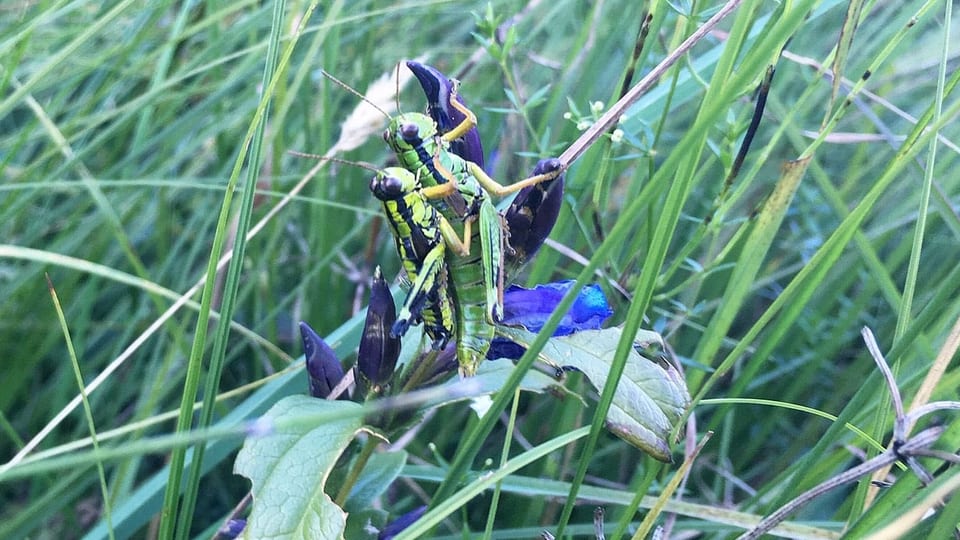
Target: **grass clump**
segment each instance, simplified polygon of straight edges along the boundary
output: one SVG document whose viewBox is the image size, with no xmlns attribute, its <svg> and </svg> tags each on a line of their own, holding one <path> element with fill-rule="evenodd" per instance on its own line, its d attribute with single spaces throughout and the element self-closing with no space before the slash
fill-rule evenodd
<svg viewBox="0 0 960 540">
<path fill-rule="evenodd" d="M 208 535 L 251 488 L 229 468 L 239 445 L 238 421 L 259 416 L 282 396 L 306 391 L 296 323 L 307 320 L 346 359 L 359 341 L 367 289 L 375 265 L 394 277 L 400 268 L 367 186 L 369 171 L 291 156 L 293 149 L 384 165 L 390 154 L 376 136 L 344 144 L 361 130 L 345 122 L 359 99 L 319 75 L 323 69 L 363 91 L 403 59 L 420 58 L 461 79 L 498 180 L 521 178 L 538 157 L 559 155 L 612 104 L 726 3 L 548 2 L 475 2 L 231 3 L 50 2 L 0 7 L 0 167 L 0 279 L 3 388 L 0 397 L 0 537 L 104 537 Z M 891 368 L 907 409 L 927 402 L 956 400 L 960 374 L 955 365 L 960 254 L 956 42 L 949 3 L 915 0 L 900 4 L 806 0 L 777 4 L 746 0 L 662 76 L 567 172 L 567 194 L 557 227 L 520 281 L 530 285 L 588 274 L 604 287 L 616 313 L 613 323 L 658 330 L 681 361 L 694 403 L 674 460 L 679 464 L 708 430 L 715 433 L 690 466 L 685 484 L 656 517 L 659 526 L 717 537 L 738 534 L 801 493 L 882 452 L 895 425 L 890 393 L 860 333 L 869 326 Z M 461 501 L 435 535 L 490 529 L 497 535 L 532 537 L 542 529 L 592 535 L 593 505 L 564 506 L 574 483 L 580 496 L 604 505 L 608 531 L 634 531 L 676 471 L 603 434 L 588 444 L 575 441 L 503 478 L 494 515 L 487 496 Z M 894 484 L 877 492 L 867 478 L 812 501 L 787 525 L 796 537 L 834 537 L 847 526 L 864 533 L 913 524 L 910 511 L 928 506 L 913 471 L 896 468 L 874 479 Z M 379 502 L 393 517 L 428 503 L 449 464 L 479 422 L 467 406 L 439 407 L 405 442 L 408 464 Z M 474 447 L 470 472 L 484 471 L 510 439 L 513 458 L 592 423 L 595 408 L 535 394 L 521 397 L 512 416 Z M 179 525 L 162 518 L 167 459 L 172 450 L 207 443 L 204 471 L 185 478 L 199 496 Z M 188 378 L 219 399 L 206 410 L 213 428 L 192 432 L 174 425 L 180 406 L 202 398 L 184 390 Z M 731 174 L 755 109 L 756 90 L 772 65 L 776 69 L 756 136 L 738 174 Z M 908 534 L 936 536 L 957 526 L 956 498 Z M 953 453 L 960 442 L 955 413 L 946 411 L 937 449 Z M 956 470 L 937 471 L 940 461 L 919 460 L 944 493 L 955 491 Z M 73 363 L 44 275 L 52 281 L 76 357 Z M 402 88 L 401 110 L 423 110 L 420 91 Z M 231 271 L 209 266 L 231 250 L 242 254 Z M 81 413 L 75 366 L 85 381 L 89 416 Z M 590 386 L 573 374 L 567 387 L 589 396 Z M 370 116 L 374 135 L 387 122 Z M 102 452 L 90 451 L 92 429 Z"/>
</svg>

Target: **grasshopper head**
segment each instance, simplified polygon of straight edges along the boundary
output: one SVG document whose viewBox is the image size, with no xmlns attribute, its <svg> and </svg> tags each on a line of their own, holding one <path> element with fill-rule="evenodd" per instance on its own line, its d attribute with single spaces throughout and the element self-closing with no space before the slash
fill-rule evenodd
<svg viewBox="0 0 960 540">
<path fill-rule="evenodd" d="M 419 188 L 416 176 L 411 172 L 403 168 L 397 167 L 388 167 L 373 177 L 370 183 L 370 189 L 376 198 L 382 201 L 395 200 L 399 199 Z"/>
<path fill-rule="evenodd" d="M 425 141 L 431 141 L 437 134 L 437 127 L 432 118 L 422 113 L 403 113 L 393 118 L 383 136 L 388 145 L 396 152 L 400 152 L 410 150 L 419 146 Z"/>
</svg>

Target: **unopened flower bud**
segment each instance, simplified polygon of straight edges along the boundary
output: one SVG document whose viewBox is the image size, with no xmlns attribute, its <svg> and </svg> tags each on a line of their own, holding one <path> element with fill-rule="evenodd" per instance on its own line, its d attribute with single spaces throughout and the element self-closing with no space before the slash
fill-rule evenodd
<svg viewBox="0 0 960 540">
<path fill-rule="evenodd" d="M 550 233 L 556 222 L 562 205 L 564 182 L 564 175 L 562 173 L 554 179 L 525 188 L 519 192 L 504 215 L 510 235 L 508 240 L 513 253 L 508 253 L 507 259 L 508 269 L 510 273 L 527 262 L 536 252 Z M 546 174 L 560 169 L 561 165 L 558 159 L 542 159 L 533 170 L 533 175 Z"/>
<path fill-rule="evenodd" d="M 400 350 L 400 338 L 390 337 L 391 329 L 396 319 L 396 309 L 391 292 L 378 266 L 374 273 L 369 304 L 363 333 L 360 343 L 358 357 L 358 369 L 370 381 L 376 384 L 382 384 L 390 379 L 395 369 Z"/>
<path fill-rule="evenodd" d="M 428 113 L 437 125 L 439 133 L 445 133 L 453 129 L 466 119 L 466 115 L 451 104 L 452 99 L 465 106 L 462 98 L 458 92 L 459 82 L 450 79 L 434 67 L 409 60 L 406 64 L 418 80 L 428 101 Z M 451 142 L 450 150 L 457 155 L 468 161 L 474 162 L 483 168 L 484 164 L 484 154 L 478 130 L 475 125 L 460 138 Z"/>
<path fill-rule="evenodd" d="M 343 377 L 344 373 L 342 366 L 336 354 L 328 344 L 305 322 L 300 322 L 300 329 L 303 343 L 310 393 L 313 397 L 326 398 Z M 346 392 L 339 397 L 346 399 Z"/>
</svg>

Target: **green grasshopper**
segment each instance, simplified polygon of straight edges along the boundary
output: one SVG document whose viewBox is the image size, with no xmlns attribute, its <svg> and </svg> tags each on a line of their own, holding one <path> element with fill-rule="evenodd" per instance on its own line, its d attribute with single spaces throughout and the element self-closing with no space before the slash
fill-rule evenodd
<svg viewBox="0 0 960 540">
<path fill-rule="evenodd" d="M 555 224 L 562 204 L 564 178 L 561 174 L 552 180 L 527 187 L 519 191 L 507 209 L 502 212 L 510 233 L 509 248 L 506 253 L 506 274 L 508 278 L 527 262 L 540 247 Z M 407 61 L 406 65 L 418 80 L 427 101 L 427 113 L 434 121 L 441 135 L 456 128 L 466 120 L 470 119 L 463 100 L 459 94 L 460 81 L 450 78 L 434 67 L 415 61 Z M 448 149 L 468 162 L 472 162 L 483 168 L 484 162 L 483 145 L 476 127 L 468 129 L 461 137 L 450 141 Z M 559 162 L 553 158 L 539 161 L 530 176 L 535 176 L 554 171 L 559 168 Z"/>
<path fill-rule="evenodd" d="M 442 350 L 456 333 L 456 305 L 450 294 L 448 272 L 445 263 L 446 246 L 459 255 L 469 254 L 469 238 L 465 241 L 461 240 L 452 226 L 427 200 L 422 191 L 418 177 L 406 169 L 395 167 L 381 169 L 361 163 L 300 152 L 290 152 L 295 155 L 339 162 L 373 171 L 375 175 L 369 185 L 371 191 L 382 203 L 385 216 L 393 233 L 396 247 L 410 286 L 407 297 L 391 329 L 391 336 L 400 337 L 414 324 L 422 322 L 435 350 Z"/>
<path fill-rule="evenodd" d="M 404 113 L 392 118 L 383 138 L 395 152 L 402 167 L 420 174 L 425 196 L 437 206 L 443 216 L 452 222 L 459 217 L 464 223 L 463 237 L 480 241 L 479 252 L 461 256 L 451 255 L 446 258 L 458 308 L 457 343 L 458 360 L 465 375 L 472 375 L 485 356 L 494 335 L 494 324 L 503 317 L 503 272 L 506 231 L 506 225 L 490 199 L 490 193 L 500 197 L 554 178 L 560 173 L 559 163 L 556 170 L 528 178 L 505 187 L 486 174 L 481 167 L 449 151 L 448 144 L 476 125 L 476 119 L 473 113 L 454 100 L 453 104 L 465 114 L 466 119 L 449 132 L 440 135 L 432 118 L 420 113 Z"/>
<path fill-rule="evenodd" d="M 465 374 L 472 374 L 486 354 L 494 335 L 494 326 L 486 321 L 484 292 L 486 287 L 482 254 L 493 251 L 499 254 L 503 247 L 489 247 L 469 253 L 472 241 L 489 242 L 503 237 L 486 237 L 481 229 L 461 240 L 452 225 L 429 202 L 415 175 L 406 169 L 393 166 L 374 176 L 369 188 L 383 203 L 385 214 L 393 232 L 397 250 L 412 286 L 391 333 L 401 336 L 411 324 L 421 319 L 435 349 L 442 349 L 451 335 L 456 337 L 458 358 L 470 358 L 474 363 L 467 365 L 461 364 Z M 481 207 L 480 212 L 494 212 L 491 218 L 500 219 L 494 207 L 490 204 Z M 503 261 L 494 258 L 495 268 L 500 269 Z M 449 246 L 454 253 L 447 256 L 445 246 Z M 451 292 L 457 301 L 451 303 Z"/>
<path fill-rule="evenodd" d="M 441 134 L 432 118 L 422 113 L 402 113 L 394 117 L 380 110 L 390 121 L 383 138 L 395 153 L 402 167 L 418 175 L 423 186 L 420 191 L 449 223 L 462 221 L 464 243 L 467 248 L 466 255 L 448 254 L 445 258 L 457 308 L 457 349 L 458 361 L 464 374 L 472 375 L 484 358 L 494 336 L 494 324 L 503 317 L 503 273 L 506 225 L 490 199 L 490 194 L 501 197 L 555 178 L 563 172 L 559 162 L 548 172 L 530 177 L 505 186 L 490 177 L 479 165 L 464 159 L 448 150 L 450 142 L 459 138 L 476 125 L 476 115 L 461 104 L 452 99 L 453 106 L 464 115 L 465 119 L 448 132 Z M 361 98 L 366 99 L 347 85 L 327 74 L 330 79 Z M 480 244 L 479 252 L 470 252 L 469 247 L 475 241 Z"/>
<path fill-rule="evenodd" d="M 450 224 L 424 197 L 417 177 L 407 169 L 391 167 L 378 172 L 371 181 L 370 190 L 382 202 L 387 220 L 393 232 L 397 249 L 411 286 L 404 304 L 390 332 L 395 337 L 403 335 L 410 325 L 422 320 L 426 332 L 433 341 L 433 349 L 443 349 L 451 337 L 456 336 L 455 307 L 449 295 L 447 268 L 444 263 L 446 244 L 455 252 L 465 256 L 470 247 L 458 238 L 456 232 Z"/>
</svg>

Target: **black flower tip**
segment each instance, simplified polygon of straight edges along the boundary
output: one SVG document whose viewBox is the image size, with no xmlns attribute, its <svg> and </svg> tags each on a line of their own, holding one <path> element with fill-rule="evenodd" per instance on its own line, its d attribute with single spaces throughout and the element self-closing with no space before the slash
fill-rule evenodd
<svg viewBox="0 0 960 540">
<path fill-rule="evenodd" d="M 538 250 L 549 235 L 557 220 L 562 203 L 564 186 L 564 176 L 562 172 L 556 178 L 521 190 L 512 202 L 504 216 L 510 233 L 509 241 L 513 251 L 507 258 L 511 271 L 526 263 Z M 554 158 L 540 160 L 533 171 L 532 176 L 554 172 L 561 168 L 560 160 Z"/>
<path fill-rule="evenodd" d="M 300 327 L 308 376 L 310 395 L 319 398 L 326 398 L 343 377 L 344 373 L 341 363 L 332 349 L 306 322 L 300 322 Z M 346 392 L 340 397 L 346 399 Z"/>
<path fill-rule="evenodd" d="M 391 292 L 378 267 L 374 274 L 368 311 L 358 353 L 358 369 L 370 381 L 376 384 L 382 384 L 390 379 L 395 369 L 400 350 L 400 338 L 391 337 L 391 330 L 396 320 L 396 309 Z"/>
<path fill-rule="evenodd" d="M 504 317 L 503 324 L 522 327 L 531 332 L 539 332 L 550 317 L 556 307 L 576 281 L 570 280 L 538 285 L 532 289 L 512 285 L 504 294 Z M 570 309 L 563 318 L 553 335 L 562 336 L 585 330 L 597 330 L 613 313 L 601 288 L 596 284 L 588 284 L 580 291 Z M 525 348 L 504 338 L 495 338 L 487 355 L 489 359 L 502 358 L 518 359 L 523 353 Z"/>
<path fill-rule="evenodd" d="M 428 101 L 428 113 L 437 125 L 439 133 L 446 133 L 454 128 L 466 119 L 466 115 L 451 104 L 452 99 L 456 99 L 460 104 L 466 105 L 458 92 L 459 83 L 445 76 L 442 72 L 431 66 L 413 61 L 409 61 L 405 64 L 414 74 L 421 86 Z M 478 130 L 475 125 L 460 139 L 451 142 L 450 149 L 456 154 L 466 160 L 484 167 L 484 154 Z"/>
<path fill-rule="evenodd" d="M 378 536 L 378 540 L 390 540 L 407 528 L 425 514 L 428 506 L 421 506 L 411 511 L 402 515 L 395 520 L 385 526 Z"/>
</svg>

